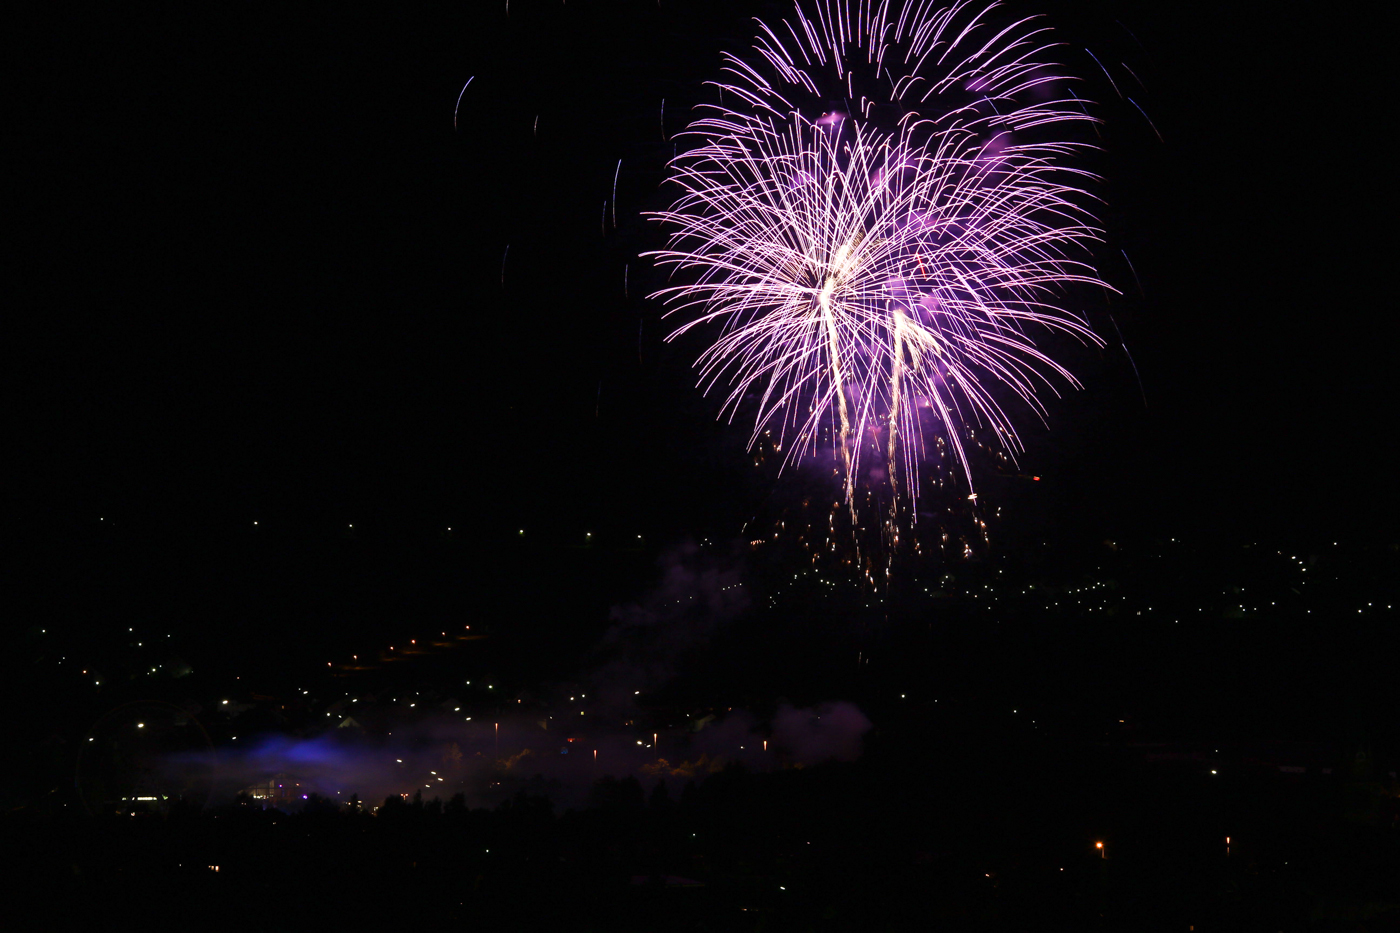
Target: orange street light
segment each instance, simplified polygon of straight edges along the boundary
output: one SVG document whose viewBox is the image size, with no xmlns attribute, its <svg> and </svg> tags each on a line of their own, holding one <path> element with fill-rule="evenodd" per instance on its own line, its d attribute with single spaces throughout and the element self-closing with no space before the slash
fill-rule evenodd
<svg viewBox="0 0 1400 933">
<path fill-rule="evenodd" d="M 1095 842 L 1095 847 L 1099 850 L 1102 858 L 1106 858 L 1106 852 L 1103 841 Z"/>
</svg>

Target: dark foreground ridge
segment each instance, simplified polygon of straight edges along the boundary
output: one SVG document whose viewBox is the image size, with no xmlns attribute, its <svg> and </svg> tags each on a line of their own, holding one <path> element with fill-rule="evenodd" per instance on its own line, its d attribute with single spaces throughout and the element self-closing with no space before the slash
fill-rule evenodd
<svg viewBox="0 0 1400 933">
<path fill-rule="evenodd" d="M 120 815 L 72 818 L 73 809 L 29 807 L 3 821 L 7 929 L 138 923 L 149 929 L 367 929 L 406 923 L 492 924 L 496 929 L 645 930 L 1381 930 L 1400 920 L 1400 787 L 1363 754 L 1327 746 L 1198 748 L 1187 743 L 1142 745 L 1125 742 L 1058 744 L 986 730 L 973 718 L 912 708 L 872 732 L 862 760 L 758 773 L 733 764 L 698 783 L 602 778 L 583 807 L 559 813 L 547 797 L 522 792 L 493 809 L 469 809 L 464 799 L 391 798 L 378 806 L 311 796 L 291 813 L 263 807 L 247 796 L 219 808 L 145 812 L 143 803 Z"/>
</svg>

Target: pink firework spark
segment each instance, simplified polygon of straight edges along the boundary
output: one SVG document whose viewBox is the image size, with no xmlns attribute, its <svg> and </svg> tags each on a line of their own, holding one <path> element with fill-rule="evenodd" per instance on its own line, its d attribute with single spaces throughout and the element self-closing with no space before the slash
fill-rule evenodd
<svg viewBox="0 0 1400 933">
<path fill-rule="evenodd" d="M 830 446 L 854 517 L 856 478 L 870 473 L 892 484 L 892 509 L 918 496 L 918 471 L 930 435 L 946 438 L 973 493 L 964 437 L 971 427 L 987 427 L 1012 459 L 1022 446 L 1005 401 L 1015 397 L 1044 421 L 1043 393 L 1077 380 L 1037 344 L 1054 331 L 1102 346 L 1083 316 L 1063 306 L 1072 283 L 1105 287 L 1088 252 L 1100 238 L 1087 189 L 1095 178 L 1074 163 L 1088 144 L 1074 140 L 1070 124 L 1094 120 L 1051 55 L 1055 45 L 1036 17 L 992 25 L 995 8 L 962 3 L 940 8 L 927 0 L 798 0 L 793 16 L 773 26 L 760 22 L 752 56 L 726 56 L 720 100 L 684 132 L 695 145 L 672 160 L 672 180 L 682 191 L 668 210 L 652 213 L 670 232 L 669 248 L 649 253 L 682 282 L 656 291 L 680 322 L 669 339 L 706 325 L 716 336 L 696 361 L 703 389 L 723 392 L 722 416 L 733 419 L 741 407 L 756 409 L 751 444 L 766 432 L 778 436 L 785 466 Z"/>
</svg>

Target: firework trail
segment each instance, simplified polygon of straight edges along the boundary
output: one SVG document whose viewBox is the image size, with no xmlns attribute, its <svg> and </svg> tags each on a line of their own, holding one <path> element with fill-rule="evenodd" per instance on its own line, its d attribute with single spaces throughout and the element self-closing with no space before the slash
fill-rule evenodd
<svg viewBox="0 0 1400 933">
<path fill-rule="evenodd" d="M 902 501 L 913 505 L 929 441 L 947 442 L 972 493 L 972 472 L 964 446 L 972 428 L 987 428 L 1012 459 L 1022 449 L 1007 401 L 1014 399 L 1045 420 L 1042 395 L 1061 383 L 1079 387 L 1071 373 L 1040 347 L 1053 331 L 1102 346 L 1084 318 L 1063 306 L 1068 288 L 1081 284 L 1107 288 L 1090 261 L 1089 248 L 1100 239 L 1087 189 L 1095 177 L 1074 163 L 1090 144 L 1076 140 L 1071 124 L 1095 122 L 1052 55 L 1056 45 L 1036 17 L 1004 22 L 996 4 L 939 7 L 927 0 L 799 1 L 791 17 L 773 26 L 759 22 L 751 56 L 726 56 L 719 100 L 684 131 L 693 146 L 673 159 L 671 179 L 682 191 L 669 209 L 651 214 L 669 230 L 669 248 L 649 253 L 681 282 L 655 292 L 680 322 L 669 339 L 708 325 L 716 336 L 695 363 L 706 392 L 722 387 L 722 417 L 733 419 L 741 405 L 756 408 L 751 444 L 775 434 L 786 465 L 831 449 L 854 522 L 857 484 L 867 475 L 889 482 L 890 527 Z"/>
<path fill-rule="evenodd" d="M 474 79 L 474 75 L 468 78 L 461 91 L 454 107 L 453 122 L 454 131 L 458 128 L 458 118 L 461 102 L 467 90 Z"/>
</svg>

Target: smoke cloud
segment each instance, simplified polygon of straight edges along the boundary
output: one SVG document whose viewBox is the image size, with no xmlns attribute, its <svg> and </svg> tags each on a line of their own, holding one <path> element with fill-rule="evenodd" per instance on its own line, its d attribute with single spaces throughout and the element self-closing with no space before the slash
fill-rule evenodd
<svg viewBox="0 0 1400 933">
<path fill-rule="evenodd" d="M 583 805 L 595 781 L 605 776 L 699 781 L 733 761 L 761 770 L 857 758 L 870 722 L 854 704 L 837 700 L 806 709 L 782 703 L 768 720 L 741 709 L 697 713 L 662 728 L 646 706 L 646 695 L 668 684 L 681 665 L 703 648 L 720 627 L 740 617 L 750 603 L 737 560 L 718 558 L 691 544 L 663 555 L 660 583 L 641 600 L 611 609 L 609 626 L 572 688 L 560 685 L 550 700 L 522 702 L 506 716 L 450 700 L 429 708 L 417 707 L 411 719 L 399 705 L 386 709 L 369 696 L 350 708 L 341 700 L 332 711 L 354 710 L 361 721 L 388 716 L 383 729 L 334 728 L 314 737 L 265 736 L 208 754 L 186 755 L 171 760 L 172 767 L 197 759 L 216 775 L 215 803 L 247 791 L 273 805 L 294 807 L 314 794 L 343 802 L 355 794 L 371 806 L 394 794 L 446 799 L 461 793 L 471 806 L 489 806 L 522 790 L 547 795 L 562 807 Z"/>
</svg>

